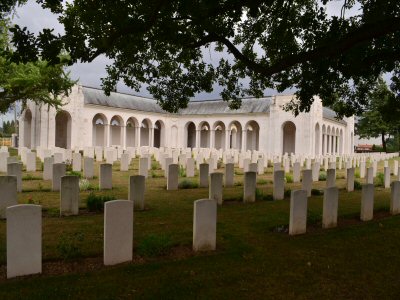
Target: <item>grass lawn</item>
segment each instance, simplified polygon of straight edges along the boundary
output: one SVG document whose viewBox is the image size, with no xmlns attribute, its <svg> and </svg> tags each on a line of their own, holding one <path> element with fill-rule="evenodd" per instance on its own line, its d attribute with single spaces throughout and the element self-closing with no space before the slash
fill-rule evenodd
<svg viewBox="0 0 400 300">
<path fill-rule="evenodd" d="M 103 243 L 103 213 L 87 212 L 85 201 L 89 191 L 81 192 L 80 216 L 59 217 L 59 193 L 49 191 L 52 182 L 40 180 L 41 172 L 24 173 L 23 192 L 18 195 L 19 203 L 35 203 L 43 205 L 43 274 L 6 280 L 6 224 L 4 220 L 0 221 L 0 299 L 227 299 L 311 299 L 353 299 L 400 298 L 400 216 L 389 216 L 390 191 L 377 186 L 375 192 L 375 219 L 370 222 L 359 222 L 361 191 L 345 192 L 344 171 L 338 171 L 337 185 L 340 189 L 338 228 L 326 230 L 321 229 L 323 196 L 311 196 L 308 206 L 308 232 L 304 235 L 292 237 L 287 234 L 289 215 L 289 197 L 282 201 L 268 201 L 272 192 L 272 169 L 258 178 L 258 188 L 265 198 L 252 204 L 244 204 L 239 201 L 243 192 L 241 171 L 237 170 L 235 177 L 236 186 L 224 189 L 224 197 L 227 201 L 218 208 L 217 241 L 217 251 L 197 254 L 191 251 L 192 235 L 193 201 L 208 197 L 208 189 L 198 188 L 175 191 L 165 191 L 166 179 L 158 176 L 164 173 L 154 165 L 153 177 L 146 180 L 146 210 L 134 213 L 134 262 L 111 267 L 102 267 Z M 126 199 L 128 191 L 128 177 L 138 173 L 138 160 L 134 159 L 128 172 L 118 172 L 119 164 L 113 166 L 113 190 L 106 192 L 95 191 L 96 194 L 112 195 L 118 199 Z M 300 184 L 288 183 L 284 188 L 293 190 L 300 188 Z M 316 189 L 323 189 L 326 183 L 321 181 L 312 186 Z M 98 179 L 92 179 L 92 186 L 98 186 Z M 383 161 L 379 166 L 379 172 L 383 171 Z M 365 179 L 355 179 L 363 183 Z"/>
</svg>

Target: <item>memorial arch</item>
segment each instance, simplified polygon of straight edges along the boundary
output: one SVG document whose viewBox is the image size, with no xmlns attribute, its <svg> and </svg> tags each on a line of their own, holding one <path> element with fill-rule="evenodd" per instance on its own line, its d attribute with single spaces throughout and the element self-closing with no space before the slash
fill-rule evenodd
<svg viewBox="0 0 400 300">
<path fill-rule="evenodd" d="M 72 122 L 70 113 L 64 110 L 62 111 L 57 112 L 55 119 L 56 126 L 55 127 L 55 146 L 61 148 L 70 149 L 71 147 L 71 122 Z"/>
<path fill-rule="evenodd" d="M 289 153 L 287 154 L 295 153 L 296 147 L 296 127 L 294 123 L 290 121 L 288 121 L 283 124 L 282 128 L 283 134 L 283 149 L 282 154 Z"/>
</svg>

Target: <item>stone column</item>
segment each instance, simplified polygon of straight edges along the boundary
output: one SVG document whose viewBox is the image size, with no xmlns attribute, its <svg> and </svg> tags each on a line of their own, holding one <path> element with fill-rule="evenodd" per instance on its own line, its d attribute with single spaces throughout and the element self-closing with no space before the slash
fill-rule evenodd
<svg viewBox="0 0 400 300">
<path fill-rule="evenodd" d="M 322 223 L 323 228 L 332 228 L 337 226 L 338 201 L 338 195 L 339 195 L 337 187 L 330 187 L 326 189 L 325 188 L 323 203 L 323 219 Z"/>
<path fill-rule="evenodd" d="M 114 201 L 109 201 L 104 204 L 104 265 L 112 265 L 132 260 L 133 250 L 133 202 L 125 200 L 112 200 Z"/>
<path fill-rule="evenodd" d="M 217 173 L 211 173 L 210 175 L 209 194 L 209 199 L 212 199 L 216 201 L 220 205 L 222 205 L 223 201 L 223 174 L 221 173 L 215 172 Z"/>
<path fill-rule="evenodd" d="M 290 207 L 289 233 L 289 235 L 295 235 L 302 234 L 306 233 L 307 213 L 307 192 L 304 190 L 296 190 L 291 192 Z"/>
<path fill-rule="evenodd" d="M 244 175 L 244 191 L 243 202 L 247 203 L 248 202 L 255 202 L 256 184 L 256 172 L 245 172 Z"/>
<path fill-rule="evenodd" d="M 145 176 L 137 175 L 135 176 L 130 176 L 130 181 L 128 195 L 130 201 L 133 201 L 135 210 L 143 210 L 145 206 L 144 203 L 145 183 Z"/>
<path fill-rule="evenodd" d="M 201 144 L 200 137 L 201 139 L 201 130 L 198 130 L 197 128 L 196 133 L 196 137 L 195 146 L 196 148 L 200 148 Z"/>
<path fill-rule="evenodd" d="M 247 143 L 246 134 L 247 132 L 244 128 L 242 131 L 241 144 L 242 148 L 241 146 L 241 151 L 244 152 L 245 152 L 247 147 Z"/>
<path fill-rule="evenodd" d="M 215 200 L 207 199 L 202 199 L 194 202 L 193 225 L 193 251 L 207 251 L 216 249 L 216 236 L 217 214 L 217 203 Z"/>
<path fill-rule="evenodd" d="M 140 125 L 137 127 L 135 127 L 135 147 L 140 147 L 141 145 L 141 130 Z"/>
<path fill-rule="evenodd" d="M 26 204 L 28 205 L 17 205 L 8 207 L 6 211 L 7 221 L 6 232 L 7 243 L 6 241 L 7 252 L 7 278 L 40 273 L 42 272 L 42 208 L 38 205 Z"/>
<path fill-rule="evenodd" d="M 230 149 L 230 130 L 225 130 L 225 145 L 223 149 L 225 150 Z"/>
<path fill-rule="evenodd" d="M 214 129 L 210 129 L 210 135 L 209 148 L 213 148 L 211 149 L 215 148 L 215 131 Z"/>
<path fill-rule="evenodd" d="M 361 207 L 360 219 L 363 221 L 368 221 L 373 219 L 374 198 L 374 185 L 372 184 L 367 184 L 362 186 L 362 190 Z"/>
<path fill-rule="evenodd" d="M 154 127 L 150 127 L 149 132 L 149 147 L 153 147 L 154 145 Z"/>
<path fill-rule="evenodd" d="M 122 142 L 121 140 L 121 145 L 123 149 L 126 149 L 126 126 L 121 126 L 122 131 L 121 129 L 122 138 L 121 136 Z"/>
</svg>

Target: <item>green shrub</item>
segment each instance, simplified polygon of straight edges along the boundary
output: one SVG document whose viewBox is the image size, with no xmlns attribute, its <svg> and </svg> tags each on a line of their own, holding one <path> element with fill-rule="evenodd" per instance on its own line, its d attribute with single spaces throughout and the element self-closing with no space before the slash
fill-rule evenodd
<svg viewBox="0 0 400 300">
<path fill-rule="evenodd" d="M 234 186 L 243 186 L 243 183 L 240 181 L 236 181 L 238 182 L 234 182 Z"/>
<path fill-rule="evenodd" d="M 153 257 L 165 255 L 169 253 L 173 245 L 171 240 L 169 236 L 165 235 L 159 235 L 151 234 L 147 236 L 138 244 L 137 251 L 137 253 L 142 256 Z"/>
<path fill-rule="evenodd" d="M 376 185 L 379 186 L 384 186 L 384 174 L 380 172 L 379 172 L 376 177 L 375 182 Z"/>
<path fill-rule="evenodd" d="M 82 191 L 93 190 L 93 186 L 91 184 L 88 179 L 84 178 L 79 180 L 79 187 L 80 191 Z"/>
<path fill-rule="evenodd" d="M 354 182 L 354 189 L 357 190 L 361 190 L 362 188 L 362 186 L 360 182 L 356 180 Z"/>
<path fill-rule="evenodd" d="M 321 172 L 319 175 L 319 181 L 326 181 L 327 177 L 327 176 L 326 172 Z"/>
<path fill-rule="evenodd" d="M 81 249 L 83 244 L 84 238 L 84 234 L 81 232 L 78 232 L 74 233 L 68 233 L 70 234 L 65 233 L 60 236 L 59 239 L 57 246 L 57 251 L 58 249 L 59 254 L 63 260 L 67 260 L 72 258 L 76 258 L 81 256 Z"/>
<path fill-rule="evenodd" d="M 269 183 L 268 182 L 268 181 L 264 179 L 261 179 L 257 180 L 257 185 L 261 185 Z"/>
<path fill-rule="evenodd" d="M 86 200 L 87 208 L 89 211 L 96 212 L 100 212 L 104 210 L 104 203 L 108 201 L 114 200 L 116 199 L 114 196 L 110 195 L 95 195 L 92 191 L 88 196 Z"/>
<path fill-rule="evenodd" d="M 186 169 L 182 166 L 180 166 L 179 169 L 179 177 L 186 177 Z"/>
<path fill-rule="evenodd" d="M 288 189 L 284 191 L 284 197 L 286 198 L 290 198 L 291 194 L 291 189 Z"/>
<path fill-rule="evenodd" d="M 199 183 L 195 182 L 188 180 L 184 180 L 182 181 L 178 184 L 178 188 L 181 189 L 190 189 L 197 188 Z"/>
<path fill-rule="evenodd" d="M 274 201 L 273 196 L 269 194 L 264 194 L 264 191 L 260 189 L 256 189 L 256 195 L 255 193 L 256 201 Z"/>
<path fill-rule="evenodd" d="M 243 172 L 239 170 L 236 170 L 234 171 L 235 175 L 243 175 L 244 173 Z"/>
<path fill-rule="evenodd" d="M 81 172 L 75 171 L 71 171 L 73 170 L 66 172 L 66 175 L 72 176 L 76 176 L 80 178 L 82 177 L 82 176 Z"/>
<path fill-rule="evenodd" d="M 22 176 L 22 180 L 25 181 L 39 180 L 43 180 L 42 179 L 41 177 L 34 176 L 30 174 L 26 174 L 23 178 Z"/>
<path fill-rule="evenodd" d="M 355 178 L 359 179 L 360 178 L 360 174 L 359 171 L 355 171 Z"/>
<path fill-rule="evenodd" d="M 159 169 L 159 166 L 158 162 L 154 161 L 152 161 L 151 166 L 151 170 L 155 170 Z"/>
<path fill-rule="evenodd" d="M 324 195 L 322 194 L 324 193 L 320 190 L 316 189 L 312 189 L 311 191 L 311 195 L 316 196 Z"/>
<path fill-rule="evenodd" d="M 293 183 L 293 179 L 292 175 L 288 174 L 286 176 L 285 174 L 285 179 L 286 183 Z"/>
</svg>

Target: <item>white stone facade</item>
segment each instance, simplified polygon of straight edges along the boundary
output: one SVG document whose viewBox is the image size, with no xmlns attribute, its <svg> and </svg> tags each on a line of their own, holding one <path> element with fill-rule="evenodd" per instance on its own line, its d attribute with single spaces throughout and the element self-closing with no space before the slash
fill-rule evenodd
<svg viewBox="0 0 400 300">
<path fill-rule="evenodd" d="M 87 147 L 118 147 L 122 148 L 143 146 L 177 148 L 203 148 L 250 150 L 255 150 L 273 155 L 280 155 L 293 153 L 312 157 L 327 154 L 352 154 L 354 146 L 354 117 L 339 120 L 335 120 L 333 111 L 322 107 L 321 101 L 316 98 L 309 113 L 302 113 L 295 118 L 292 113 L 283 110 L 282 106 L 293 98 L 293 96 L 276 96 L 257 99 L 244 99 L 242 108 L 237 111 L 229 110 L 225 101 L 214 101 L 191 102 L 188 107 L 177 114 L 173 114 L 162 111 L 154 100 L 136 96 L 114 93 L 107 97 L 100 90 L 76 85 L 69 97 L 64 100 L 65 104 L 60 111 L 30 102 L 21 114 L 19 130 L 19 145 L 34 149 L 51 149 L 56 147 L 69 149 L 82 150 Z"/>
</svg>

